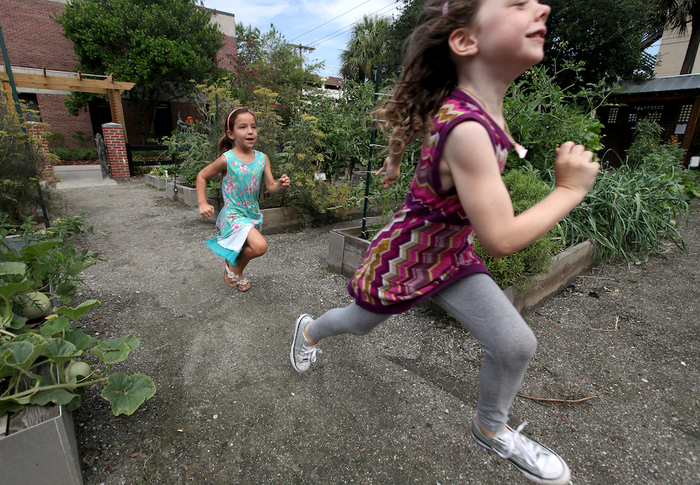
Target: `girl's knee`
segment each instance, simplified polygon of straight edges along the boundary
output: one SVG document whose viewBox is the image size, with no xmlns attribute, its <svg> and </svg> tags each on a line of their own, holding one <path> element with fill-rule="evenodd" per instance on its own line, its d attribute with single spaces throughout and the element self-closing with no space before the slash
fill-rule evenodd
<svg viewBox="0 0 700 485">
<path fill-rule="evenodd" d="M 258 240 L 251 244 L 249 242 L 249 246 L 251 253 L 252 258 L 256 258 L 264 255 L 268 251 L 268 246 L 267 242 L 263 239 Z"/>
<path fill-rule="evenodd" d="M 527 332 L 525 332 L 514 342 L 512 350 L 514 359 L 529 362 L 535 355 L 537 348 L 537 340 L 533 332 L 528 327 Z"/>
</svg>

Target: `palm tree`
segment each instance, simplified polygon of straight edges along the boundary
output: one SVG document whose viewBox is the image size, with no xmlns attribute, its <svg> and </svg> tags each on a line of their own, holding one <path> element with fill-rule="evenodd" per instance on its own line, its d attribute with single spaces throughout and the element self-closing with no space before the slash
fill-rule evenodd
<svg viewBox="0 0 700 485">
<path fill-rule="evenodd" d="M 346 49 L 341 54 L 342 65 L 340 72 L 344 79 L 362 82 L 373 79 L 373 72 L 381 55 L 386 36 L 391 26 L 390 21 L 386 18 L 364 16 L 362 20 L 355 24 Z"/>
<path fill-rule="evenodd" d="M 656 0 L 657 4 L 665 17 L 665 24 L 667 28 L 676 30 L 681 34 L 687 33 L 688 29 L 688 24 L 690 24 L 690 38 L 681 70 L 679 74 L 691 74 L 700 44 L 700 0 Z"/>
</svg>

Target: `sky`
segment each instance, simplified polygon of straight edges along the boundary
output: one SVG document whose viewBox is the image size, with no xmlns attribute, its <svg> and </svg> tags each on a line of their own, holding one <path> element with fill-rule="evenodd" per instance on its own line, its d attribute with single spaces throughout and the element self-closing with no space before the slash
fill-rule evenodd
<svg viewBox="0 0 700 485">
<path fill-rule="evenodd" d="M 390 17 L 399 15 L 398 9 L 404 3 L 396 0 L 210 0 L 202 1 L 206 7 L 235 15 L 237 23 L 257 27 L 262 32 L 269 32 L 271 24 L 291 43 L 314 48 L 312 52 L 305 52 L 306 59 L 313 62 L 324 61 L 326 66 L 318 71 L 321 76 L 339 76 L 340 66 L 340 52 L 346 48 L 352 26 L 365 15 Z"/>
</svg>

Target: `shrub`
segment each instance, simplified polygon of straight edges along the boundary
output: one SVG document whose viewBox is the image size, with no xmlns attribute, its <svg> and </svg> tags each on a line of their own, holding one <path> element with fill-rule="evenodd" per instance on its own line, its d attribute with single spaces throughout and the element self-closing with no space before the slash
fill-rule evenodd
<svg viewBox="0 0 700 485">
<path fill-rule="evenodd" d="M 370 112 L 373 108 L 374 92 L 374 83 L 366 83 L 360 84 L 350 81 L 346 81 L 338 99 L 331 98 L 320 90 L 309 90 L 305 96 L 307 102 L 303 107 L 304 112 L 318 119 L 317 128 L 325 135 L 321 150 L 323 161 L 319 165 L 319 169 L 332 178 L 338 178 L 346 174 L 351 175 L 355 168 L 366 165 L 369 149 L 371 121 Z M 377 134 L 382 136 L 378 130 Z"/>
<path fill-rule="evenodd" d="M 670 238 L 680 249 L 685 250 L 685 243 L 676 229 L 677 220 L 687 215 L 689 210 L 687 200 L 693 196 L 684 183 L 690 184 L 695 178 L 679 165 L 683 150 L 675 143 L 659 144 L 660 130 L 654 122 L 640 122 L 636 131 L 636 139 L 628 152 L 627 162 L 618 169 L 603 172 L 581 205 L 574 209 L 560 224 L 561 233 L 570 246 L 588 238 L 592 241 L 598 259 L 604 261 L 619 256 L 628 261 L 645 261 L 653 254 L 661 255 L 669 249 L 660 243 L 662 238 Z"/>
<path fill-rule="evenodd" d="M 98 156 L 96 148 L 51 148 L 49 151 L 63 161 L 82 160 L 97 160 Z"/>
<path fill-rule="evenodd" d="M 297 208 L 302 212 L 310 215 L 322 213 L 332 209 L 345 207 L 347 199 L 351 196 L 351 189 L 348 182 L 317 180 L 315 174 L 320 173 L 319 166 L 323 161 L 323 157 L 319 149 L 324 134 L 316 128 L 317 119 L 307 115 L 301 115 L 295 124 L 288 128 L 286 135 L 286 141 L 283 153 L 279 156 L 283 159 L 278 169 L 289 176 L 292 182 L 291 186 L 283 194 L 288 199 L 290 204 Z"/>
<path fill-rule="evenodd" d="M 562 241 L 557 236 L 558 231 L 554 229 L 538 240 L 516 253 L 500 258 L 494 258 L 489 255 L 478 242 L 478 234 L 475 240 L 475 251 L 482 259 L 492 275 L 495 282 L 503 289 L 514 286 L 520 290 L 525 289 L 533 282 L 532 277 L 541 274 L 547 273 L 552 261 L 552 257 L 562 249 Z M 525 211 L 546 197 L 552 189 L 540 179 L 537 171 L 524 168 L 509 171 L 502 177 L 510 193 L 516 215 Z"/>
<path fill-rule="evenodd" d="M 180 122 L 178 131 L 174 135 L 164 137 L 164 144 L 168 147 L 171 154 L 176 158 L 185 160 L 175 168 L 177 176 L 185 179 L 185 185 L 191 187 L 195 187 L 197 174 L 207 165 L 213 161 L 216 157 L 216 145 L 212 143 L 210 136 L 197 130 L 197 125 L 193 122 Z"/>
<path fill-rule="evenodd" d="M 6 214 L 12 222 L 19 225 L 34 213 L 35 208 L 43 204 L 42 196 L 39 185 L 47 158 L 50 159 L 39 150 L 39 143 L 27 134 L 29 130 L 21 121 L 10 98 L 4 92 L 0 94 L 0 214 Z"/>
<path fill-rule="evenodd" d="M 529 151 L 526 158 L 521 160 L 514 151 L 509 152 L 508 167 L 513 168 L 525 165 L 531 165 L 540 171 L 542 179 L 549 182 L 550 171 L 556 159 L 555 149 L 564 142 L 571 141 L 581 144 L 595 153 L 603 148 L 601 131 L 604 125 L 595 117 L 596 109 L 609 104 L 608 98 L 619 89 L 600 84 L 573 91 L 573 86 L 563 87 L 556 84 L 555 80 L 563 71 L 571 71 L 577 76 L 584 68 L 568 62 L 555 73 L 549 73 L 544 67 L 538 66 L 532 68 L 524 74 L 520 80 L 512 85 L 504 101 L 504 115 L 514 138 Z"/>
</svg>

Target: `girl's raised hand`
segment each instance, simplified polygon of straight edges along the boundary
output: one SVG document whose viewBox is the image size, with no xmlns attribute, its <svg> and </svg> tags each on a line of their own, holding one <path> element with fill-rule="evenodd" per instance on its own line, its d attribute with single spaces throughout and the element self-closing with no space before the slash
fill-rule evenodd
<svg viewBox="0 0 700 485">
<path fill-rule="evenodd" d="M 380 182 L 386 190 L 398 180 L 400 173 L 400 163 L 402 157 L 395 154 L 391 154 L 386 158 L 382 167 L 374 173 L 378 176 L 383 173 L 385 174 Z"/>
<path fill-rule="evenodd" d="M 289 177 L 285 174 L 283 174 L 279 179 L 278 183 L 284 189 L 288 188 L 289 187 L 291 182 Z"/>
<path fill-rule="evenodd" d="M 200 204 L 199 207 L 199 211 L 201 216 L 205 218 L 212 216 L 214 213 L 214 207 L 207 203 L 205 204 Z"/>
<path fill-rule="evenodd" d="M 593 152 L 586 150 L 583 145 L 578 145 L 570 141 L 565 143 L 556 149 L 557 157 L 555 167 L 556 186 L 574 191 L 580 194 L 581 198 L 585 196 L 593 185 L 598 172 L 600 168 L 600 164 L 593 161 Z"/>
</svg>

